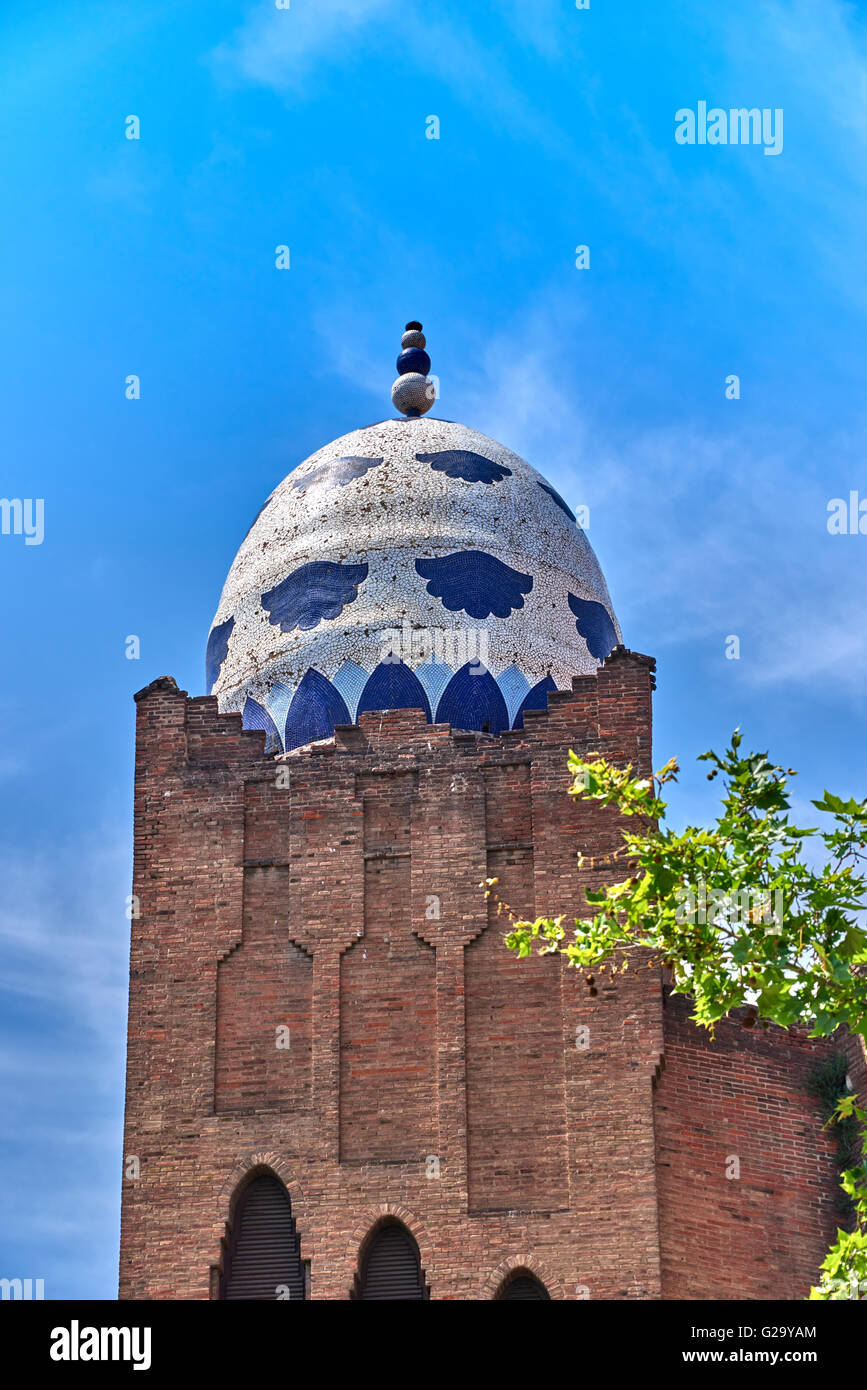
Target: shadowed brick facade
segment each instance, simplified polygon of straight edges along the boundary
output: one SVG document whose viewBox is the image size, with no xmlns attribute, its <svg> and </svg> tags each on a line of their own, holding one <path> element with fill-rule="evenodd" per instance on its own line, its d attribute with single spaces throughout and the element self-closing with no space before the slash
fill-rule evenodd
<svg viewBox="0 0 867 1390">
<path fill-rule="evenodd" d="M 250 1176 L 269 1171 L 287 1186 L 313 1299 L 349 1299 L 365 1239 L 385 1215 L 399 1218 L 415 1235 L 431 1299 L 492 1299 L 511 1270 L 530 1270 L 556 1299 L 801 1298 L 815 1277 L 837 1219 L 835 1150 L 805 1085 L 810 1072 L 835 1046 L 776 1028 L 762 1034 L 726 1021 L 712 1042 L 689 1022 L 686 1002 L 667 995 L 659 972 L 636 954 L 624 974 L 597 976 L 598 996 L 556 957 L 517 961 L 501 944 L 506 922 L 479 885 L 496 876 L 500 898 L 523 915 L 574 913 L 594 876 L 578 867 L 577 854 L 604 855 L 619 845 L 618 821 L 608 810 L 567 797 L 568 749 L 650 771 L 652 661 L 618 648 L 595 676 L 582 676 L 502 737 L 455 732 L 411 709 L 368 714 L 327 741 L 278 758 L 264 756 L 264 732 L 242 730 L 240 714 L 219 714 L 215 697 L 189 698 L 165 677 L 138 694 L 134 891 L 141 911 L 132 924 L 125 1156 L 139 1158 L 140 1174 L 123 1182 L 120 1297 L 206 1299 L 217 1296 L 235 1200 Z M 863 1081 L 863 1056 L 848 1038 L 852 1075 Z M 740 1158 L 740 1179 L 725 1177 L 730 1155 Z"/>
</svg>

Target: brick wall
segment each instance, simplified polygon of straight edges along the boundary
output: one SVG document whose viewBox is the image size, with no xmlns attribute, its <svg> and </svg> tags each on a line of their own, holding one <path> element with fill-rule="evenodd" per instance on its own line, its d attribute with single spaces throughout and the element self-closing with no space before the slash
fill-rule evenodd
<svg viewBox="0 0 867 1390">
<path fill-rule="evenodd" d="M 815 1136 L 799 1088 L 807 1048 L 768 1036 L 753 1055 L 741 1045 L 714 1053 L 663 997 L 659 973 L 637 958 L 627 973 L 600 977 L 598 997 L 557 959 L 515 962 L 499 940 L 507 925 L 479 884 L 496 876 L 499 895 L 523 914 L 573 911 L 589 878 L 576 853 L 606 854 L 620 842 L 614 816 L 566 795 L 568 748 L 650 770 L 652 662 L 619 649 L 600 671 L 525 716 L 526 728 L 495 739 L 430 725 L 414 710 L 368 715 L 330 741 L 278 759 L 264 757 L 264 734 L 241 730 L 239 715 L 220 715 L 214 698 L 190 699 L 165 677 L 137 696 L 134 890 L 141 907 L 132 930 L 125 1155 L 139 1159 L 140 1175 L 123 1181 L 120 1297 L 204 1299 L 215 1296 L 233 1198 L 246 1175 L 267 1168 L 281 1176 L 290 1194 L 314 1298 L 347 1299 L 363 1239 L 384 1213 L 396 1214 L 415 1232 L 432 1298 L 491 1298 L 511 1268 L 534 1269 L 556 1298 L 698 1297 L 733 1287 L 728 1271 L 693 1273 L 676 1216 L 704 1239 L 708 1212 L 754 1284 L 784 1297 L 822 1256 L 834 1177 L 826 1139 Z M 790 1177 L 759 1175 L 746 1163 L 752 1230 L 767 1230 L 776 1251 L 758 1264 L 727 1183 L 721 1216 L 713 1086 L 740 1088 L 743 1115 L 763 1114 Z M 791 1190 L 798 1192 L 795 1220 L 784 1218 Z M 755 1099 L 777 1087 L 773 1109 Z M 797 1112 L 797 1142 L 786 1139 Z M 694 1154 L 700 1180 L 689 1183 Z"/>
<path fill-rule="evenodd" d="M 663 1295 L 670 1298 L 801 1299 L 818 1279 L 817 1268 L 842 1218 L 836 1205 L 839 1188 L 834 1137 L 823 1129 L 823 1112 L 807 1087 L 811 1074 L 835 1046 L 827 1040 L 812 1040 L 801 1030 L 743 1028 L 746 1009 L 718 1025 L 715 1040 L 689 1022 L 690 1004 L 683 997 L 671 996 L 664 1010 L 664 1065 L 656 1090 L 656 1112 Z"/>
</svg>

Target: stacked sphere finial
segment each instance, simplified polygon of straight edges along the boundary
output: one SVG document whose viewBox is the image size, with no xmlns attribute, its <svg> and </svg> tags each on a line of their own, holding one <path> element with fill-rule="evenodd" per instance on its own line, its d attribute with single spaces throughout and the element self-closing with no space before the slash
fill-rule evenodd
<svg viewBox="0 0 867 1390">
<path fill-rule="evenodd" d="M 435 392 L 433 383 L 428 379 L 431 363 L 425 348 L 426 342 L 421 323 L 410 320 L 401 339 L 401 351 L 397 359 L 398 377 L 392 388 L 391 394 L 394 407 L 407 417 L 418 417 L 430 410 L 434 402 Z"/>
</svg>

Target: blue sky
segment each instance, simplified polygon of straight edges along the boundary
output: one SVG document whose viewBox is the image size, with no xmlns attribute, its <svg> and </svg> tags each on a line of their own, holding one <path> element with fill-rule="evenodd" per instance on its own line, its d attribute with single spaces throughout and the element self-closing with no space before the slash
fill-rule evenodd
<svg viewBox="0 0 867 1390">
<path fill-rule="evenodd" d="M 824 788 L 864 796 L 867 536 L 829 536 L 827 502 L 867 488 L 865 363 L 867 180 L 867 11 L 839 0 L 594 0 L 581 12 L 568 0 L 445 0 L 414 6 L 392 0 L 293 0 L 288 11 L 269 3 L 9 4 L 0 13 L 0 102 L 6 215 L 1 226 L 3 495 L 46 500 L 43 544 L 0 535 L 3 586 L 0 769 L 0 1275 L 46 1278 L 46 1296 L 114 1297 L 116 1285 L 131 847 L 134 692 L 164 672 L 202 694 L 205 638 L 231 558 L 264 497 L 293 466 L 334 436 L 392 414 L 389 393 L 402 324 L 421 318 L 442 392 L 437 413 L 483 430 L 528 458 L 571 503 L 590 506 L 590 531 L 629 647 L 657 656 L 656 762 L 678 752 L 686 769 L 674 799 L 679 820 L 701 817 L 713 793 L 692 758 L 742 724 L 747 741 L 801 771 L 798 811 Z M 784 149 L 677 144 L 674 113 L 699 103 L 784 110 Z M 141 400 L 124 399 L 127 375 L 141 377 Z M 291 246 L 291 270 L 275 269 L 277 245 Z M 590 246 L 590 269 L 575 268 L 576 245 Z M 124 138 L 128 115 L 140 117 L 140 140 Z M 740 400 L 724 397 L 730 373 L 741 378 Z M 725 659 L 727 636 L 740 637 L 740 660 Z M 440 117 L 440 140 L 424 138 L 429 115 Z M 124 656 L 130 634 L 140 637 L 140 660 Z"/>
</svg>

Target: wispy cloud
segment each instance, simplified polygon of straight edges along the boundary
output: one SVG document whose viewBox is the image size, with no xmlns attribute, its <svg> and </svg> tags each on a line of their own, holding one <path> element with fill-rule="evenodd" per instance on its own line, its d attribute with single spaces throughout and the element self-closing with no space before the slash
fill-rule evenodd
<svg viewBox="0 0 867 1390">
<path fill-rule="evenodd" d="M 697 420 L 683 420 L 669 427 L 609 428 L 582 392 L 580 381 L 563 370 L 554 303 L 547 302 L 488 341 L 475 372 L 456 384 L 455 415 L 510 446 L 545 473 L 573 504 L 590 505 L 590 539 L 605 546 L 600 558 L 611 584 L 614 603 L 630 610 L 628 641 L 653 650 L 739 634 L 748 657 L 743 669 L 749 682 L 765 687 L 821 685 L 832 679 L 838 692 L 860 699 L 867 673 L 867 572 L 858 547 L 866 538 L 829 536 L 826 525 L 829 482 L 821 462 L 829 453 L 835 460 L 834 479 L 858 481 L 867 439 L 846 436 L 816 441 L 805 432 L 751 431 L 747 446 L 739 429 L 714 432 Z"/>
<path fill-rule="evenodd" d="M 117 1021 L 123 1017 L 126 957 L 125 936 L 125 901 L 129 868 L 129 844 L 112 836 L 94 835 L 92 842 L 23 853 L 0 852 L 0 872 L 4 903 L 0 915 L 0 991 L 23 1000 L 50 1000 L 77 1025 L 102 1035 L 108 1029 L 115 1044 Z"/>
<path fill-rule="evenodd" d="M 288 9 L 258 5 L 252 9 L 231 39 L 219 45 L 210 56 L 216 72 L 229 81 L 244 80 L 264 84 L 281 91 L 301 91 L 311 68 L 323 55 L 333 62 L 351 52 L 360 32 L 377 19 L 401 14 L 401 7 L 393 0 L 307 0 L 298 0 Z"/>
<path fill-rule="evenodd" d="M 585 166 L 570 132 L 564 132 L 529 96 L 520 71 L 511 70 L 489 30 L 483 43 L 466 20 L 439 14 L 430 6 L 417 8 L 389 0 L 319 0 L 315 6 L 282 11 L 256 7 L 230 39 L 220 45 L 208 56 L 215 73 L 227 81 L 259 83 L 287 96 L 304 97 L 312 90 L 308 81 L 316 65 L 336 65 L 358 56 L 358 44 L 363 40 L 372 48 L 392 46 L 397 39 L 408 63 L 443 84 L 460 104 L 484 115 L 486 120 L 536 144 L 550 156 L 558 156 L 574 168 Z M 531 42 L 536 53 L 547 59 L 559 53 L 550 14 L 532 20 L 515 9 L 502 19 Z"/>
</svg>

